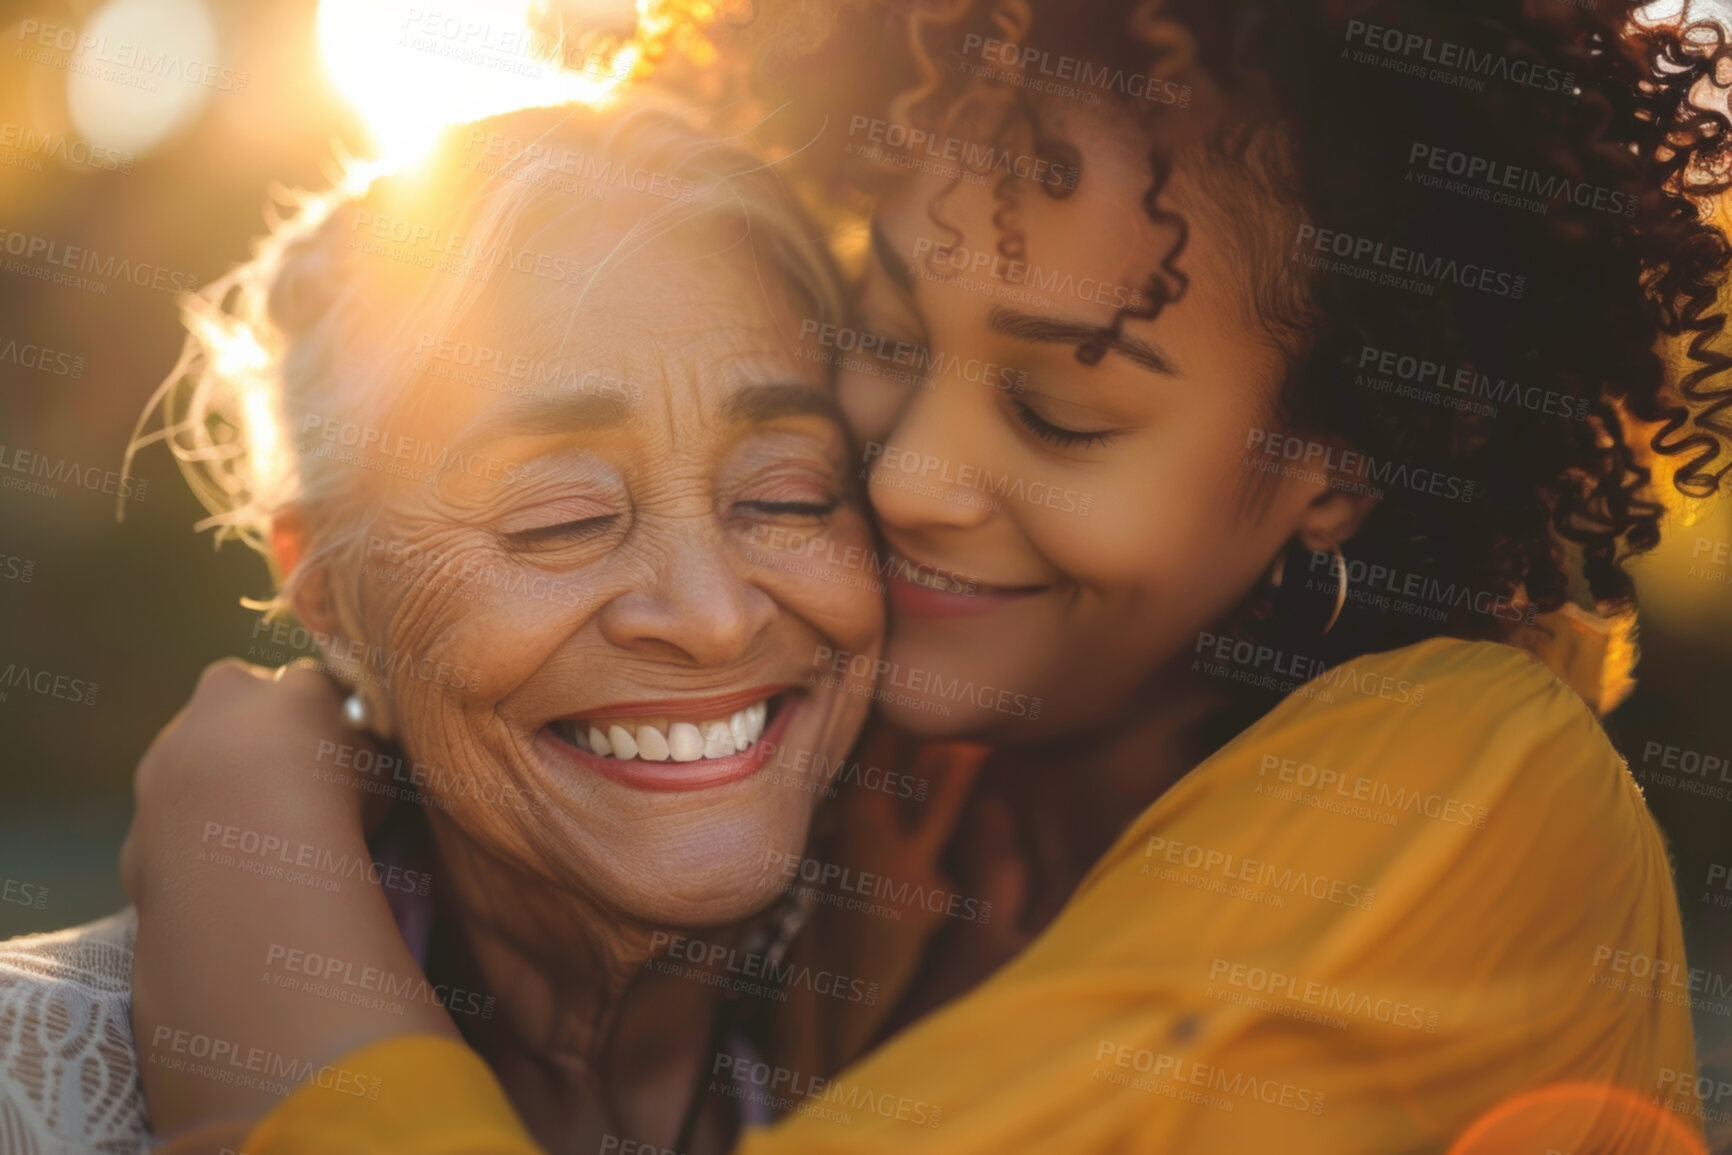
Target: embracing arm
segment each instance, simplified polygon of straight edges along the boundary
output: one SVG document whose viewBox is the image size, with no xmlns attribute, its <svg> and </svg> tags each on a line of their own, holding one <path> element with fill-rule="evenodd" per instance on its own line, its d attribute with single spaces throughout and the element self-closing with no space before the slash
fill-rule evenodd
<svg viewBox="0 0 1732 1155">
<path fill-rule="evenodd" d="M 319 741 L 357 742 L 358 736 L 342 727 L 336 689 L 314 670 L 290 669 L 280 678 L 238 662 L 221 662 L 206 670 L 188 707 L 158 738 L 138 768 L 136 815 L 121 868 L 140 915 L 133 979 L 134 1033 L 155 1134 L 180 1137 L 169 1150 L 191 1152 L 229 1146 L 298 1084 L 302 1094 L 329 1094 L 350 1101 L 356 1118 L 439 1088 L 438 1081 L 404 1068 L 363 1069 L 342 1056 L 384 1040 L 414 1035 L 429 1050 L 486 1069 L 467 1051 L 444 1009 L 431 999 L 405 999 L 383 1007 L 339 1001 L 322 981 L 337 973 L 390 975 L 397 990 L 420 979 L 419 967 L 400 935 L 373 871 L 332 865 L 372 863 L 362 832 L 361 792 L 316 775 Z M 270 1150 L 335 1150 L 328 1144 Z"/>
<path fill-rule="evenodd" d="M 358 1097 L 333 1084 L 308 1083 L 272 1109 L 240 1143 L 238 1131 L 227 1144 L 250 1155 L 311 1155 L 336 1150 L 361 1153 L 480 1153 L 484 1155 L 539 1155 L 540 1150 L 524 1129 L 489 1067 L 461 1042 L 399 1020 L 333 1061 L 333 1065 L 380 1089 L 378 1099 Z M 887 796 L 868 797 L 853 818 L 881 858 L 887 854 L 904 874 L 935 856 L 951 829 L 980 765 L 979 752 L 953 751 L 940 758 L 927 757 L 941 752 L 926 750 L 925 774 L 939 783 L 925 819 L 909 829 L 900 818 L 873 805 Z M 311 1048 L 331 1042 L 323 1053 L 335 1055 L 339 1029 L 305 1021 L 299 1025 Z M 354 926 L 388 925 L 388 915 L 370 915 L 351 897 L 341 913 Z M 351 803 L 343 819 L 345 837 L 359 840 L 359 823 Z M 347 943 L 345 960 L 366 957 L 368 966 L 394 965 L 380 955 L 366 956 Z M 172 1149 L 174 1154 L 211 1151 L 214 1147 L 201 1137 L 198 1145 Z"/>
</svg>

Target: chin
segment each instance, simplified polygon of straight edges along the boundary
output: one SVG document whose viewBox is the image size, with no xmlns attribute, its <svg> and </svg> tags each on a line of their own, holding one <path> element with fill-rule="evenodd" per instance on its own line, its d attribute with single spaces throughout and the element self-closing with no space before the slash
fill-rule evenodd
<svg viewBox="0 0 1732 1155">
<path fill-rule="evenodd" d="M 1043 729 L 1042 720 L 1051 703 L 1028 688 L 1037 680 L 1017 672 L 1030 664 L 1025 653 L 993 653 L 988 661 L 973 655 L 958 655 L 950 644 L 935 645 L 929 637 L 893 641 L 884 655 L 888 668 L 878 683 L 876 703 L 880 718 L 897 729 L 922 739 L 937 741 L 967 739 L 993 742 L 1037 734 Z"/>
<path fill-rule="evenodd" d="M 710 928 L 727 926 L 747 920 L 771 906 L 783 893 L 782 880 L 778 878 L 753 887 L 721 887 L 710 885 L 677 889 L 672 886 L 654 895 L 638 895 L 631 900 L 628 908 L 635 919 L 657 926 L 692 928 Z"/>
<path fill-rule="evenodd" d="M 709 822 L 679 830 L 663 829 L 655 837 L 635 840 L 610 855 L 602 897 L 631 918 L 648 924 L 675 927 L 721 927 L 747 919 L 775 903 L 793 879 L 779 867 L 805 855 L 810 814 L 796 816 L 785 814 L 771 821 L 730 821 L 725 815 L 711 815 Z"/>
<path fill-rule="evenodd" d="M 951 703 L 948 715 L 926 703 L 912 704 L 897 701 L 893 697 L 880 701 L 880 718 L 897 730 L 925 740 L 938 741 L 993 737 L 995 717 L 989 712 L 966 706 L 959 708 Z"/>
</svg>

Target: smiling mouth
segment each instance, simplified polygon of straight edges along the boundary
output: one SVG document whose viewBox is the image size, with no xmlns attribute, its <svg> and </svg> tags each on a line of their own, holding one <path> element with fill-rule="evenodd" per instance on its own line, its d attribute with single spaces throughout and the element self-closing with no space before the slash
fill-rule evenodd
<svg viewBox="0 0 1732 1155">
<path fill-rule="evenodd" d="M 542 731 L 542 749 L 554 758 L 633 789 L 655 792 L 687 792 L 729 785 L 758 773 L 785 739 L 784 735 L 813 698 L 799 687 L 775 686 L 689 703 L 669 701 L 618 706 L 547 722 Z"/>
<path fill-rule="evenodd" d="M 892 567 L 891 581 L 921 591 L 961 598 L 979 598 L 986 600 L 1018 598 L 1043 592 L 1049 587 L 1045 585 L 1005 585 L 985 581 L 973 574 L 967 574 L 915 560 L 896 550 L 893 556 L 898 564 Z"/>
<path fill-rule="evenodd" d="M 894 560 L 898 563 L 892 569 L 892 576 L 920 587 L 947 593 L 970 596 L 979 590 L 981 584 L 977 578 L 923 563 L 917 563 L 897 553 Z"/>
<path fill-rule="evenodd" d="M 606 757 L 628 760 L 690 762 L 705 758 L 720 758 L 748 749 L 762 736 L 767 720 L 768 702 L 761 702 L 723 718 L 699 722 L 673 721 L 663 717 L 597 722 L 569 719 L 548 724 L 557 736 L 580 749 Z"/>
<path fill-rule="evenodd" d="M 637 716 L 573 717 L 548 722 L 547 729 L 559 740 L 589 754 L 620 761 L 666 762 L 683 763 L 728 757 L 746 751 L 759 742 L 787 694 L 768 695 L 728 714 L 719 712 L 708 718 L 646 713 Z"/>
</svg>

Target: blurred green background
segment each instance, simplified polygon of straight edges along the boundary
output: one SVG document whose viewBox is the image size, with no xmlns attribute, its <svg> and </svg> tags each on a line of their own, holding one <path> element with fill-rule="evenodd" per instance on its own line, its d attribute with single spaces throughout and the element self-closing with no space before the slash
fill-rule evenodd
<svg viewBox="0 0 1732 1155">
<path fill-rule="evenodd" d="M 153 736 L 186 699 L 201 667 L 223 655 L 245 655 L 255 617 L 239 598 L 268 592 L 265 566 L 247 548 L 232 544 L 219 551 L 190 527 L 203 515 L 165 450 L 145 451 L 136 471 L 149 487 L 119 524 L 105 471 L 118 471 L 138 415 L 178 355 L 180 340 L 174 293 L 101 276 L 106 293 L 47 283 L 17 270 L 16 260 L 41 268 L 46 254 L 11 255 L 21 242 L 5 235 L 0 245 L 0 464 L 11 465 L 20 451 L 45 457 L 51 470 L 86 470 L 95 490 L 60 481 L 56 496 L 0 487 L 0 671 L 46 671 L 99 686 L 93 705 L 0 684 L 0 876 L 48 890 L 43 909 L 0 900 L 0 937 L 87 921 L 125 904 L 113 868 L 129 816 L 131 770 Z M 68 29 L 90 28 L 98 3 L 10 3 L 0 6 L 0 230 L 190 275 L 203 284 L 247 256 L 273 184 L 321 188 L 329 183 L 334 140 L 356 151 L 367 147 L 364 132 L 324 78 L 315 35 L 315 0 L 173 1 L 159 7 L 172 18 L 200 8 L 215 36 L 215 56 L 194 44 L 185 56 L 231 70 L 229 74 L 147 75 L 157 90 L 118 88 L 121 107 L 79 106 L 74 67 L 107 67 L 126 34 L 123 22 L 107 45 L 60 53 Z M 54 350 L 49 369 L 31 368 L 29 348 Z"/>
</svg>

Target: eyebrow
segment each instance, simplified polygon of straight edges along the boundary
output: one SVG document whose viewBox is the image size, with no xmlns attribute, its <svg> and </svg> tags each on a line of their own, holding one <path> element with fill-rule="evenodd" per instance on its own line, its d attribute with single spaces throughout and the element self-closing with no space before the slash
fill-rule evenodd
<svg viewBox="0 0 1732 1155">
<path fill-rule="evenodd" d="M 992 331 L 1031 342 L 1073 345 L 1093 341 L 1119 353 L 1135 363 L 1164 375 L 1177 376 L 1179 371 L 1169 356 L 1157 346 L 1133 337 L 1108 334 L 1101 326 L 1080 322 L 1035 315 L 995 306 L 988 313 L 988 326 Z"/>
<path fill-rule="evenodd" d="M 723 419 L 736 424 L 763 424 L 786 416 L 819 416 L 833 421 L 843 428 L 847 428 L 846 417 L 838 401 L 830 390 L 802 383 L 789 384 L 759 384 L 741 388 L 728 398 L 722 409 Z"/>
<path fill-rule="evenodd" d="M 467 430 L 458 443 L 465 450 L 497 434 L 556 434 L 608 430 L 628 423 L 634 411 L 622 398 L 586 393 L 572 393 L 553 399 L 540 399 L 516 405 L 478 421 Z M 722 418 L 733 424 L 762 424 L 787 416 L 815 415 L 826 418 L 844 429 L 848 428 L 844 411 L 831 391 L 802 383 L 749 385 L 733 393 L 723 405 Z"/>
<path fill-rule="evenodd" d="M 630 408 L 623 398 L 599 393 L 573 392 L 551 397 L 543 397 L 508 407 L 504 411 L 485 419 L 474 433 L 478 436 L 508 429 L 513 432 L 557 434 L 579 430 L 601 430 L 622 426 L 630 417 Z"/>
<path fill-rule="evenodd" d="M 900 257 L 892 241 L 874 220 L 870 227 L 870 246 L 879 263 L 897 287 L 905 293 L 912 295 L 914 279 L 910 265 Z"/>
</svg>

